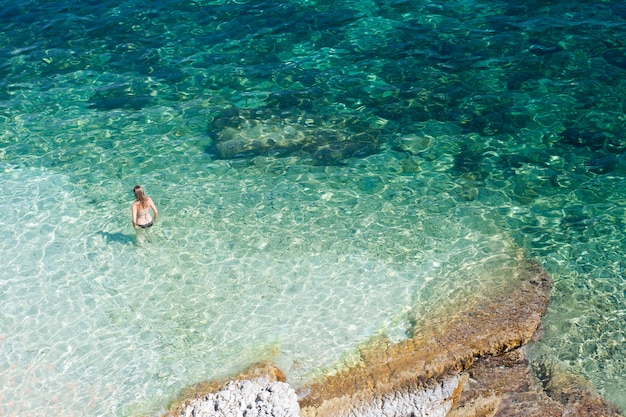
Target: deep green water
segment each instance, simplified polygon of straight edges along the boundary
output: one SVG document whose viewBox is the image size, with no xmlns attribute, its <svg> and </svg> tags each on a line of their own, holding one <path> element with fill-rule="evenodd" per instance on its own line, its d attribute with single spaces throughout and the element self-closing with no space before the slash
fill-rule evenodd
<svg viewBox="0 0 626 417">
<path fill-rule="evenodd" d="M 232 373 L 262 358 L 274 361 L 296 385 L 352 359 L 358 346 L 381 332 L 400 340 L 411 322 L 442 305 L 467 301 L 473 292 L 498 288 L 523 256 L 537 258 L 556 281 L 543 339 L 529 350 L 530 355 L 586 377 L 602 394 L 626 411 L 626 262 L 623 256 L 626 244 L 626 6 L 623 2 L 303 1 L 282 2 L 210 1 L 112 2 L 0 1 L 0 415 L 134 415 L 157 412 L 186 385 Z M 130 222 L 131 188 L 140 182 L 158 205 L 161 214 L 146 243 L 138 246 Z"/>
</svg>

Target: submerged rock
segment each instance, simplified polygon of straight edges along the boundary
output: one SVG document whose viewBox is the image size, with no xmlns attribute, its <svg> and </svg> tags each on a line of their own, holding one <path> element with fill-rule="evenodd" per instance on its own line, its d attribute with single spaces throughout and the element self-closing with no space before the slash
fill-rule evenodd
<svg viewBox="0 0 626 417">
<path fill-rule="evenodd" d="M 154 98 L 150 95 L 150 91 L 143 86 L 132 84 L 121 83 L 103 87 L 97 89 L 89 101 L 89 108 L 100 110 L 112 110 L 116 109 L 133 110 L 140 110 L 153 104 Z"/>
<path fill-rule="evenodd" d="M 556 370 L 553 366 L 542 363 L 529 364 L 523 349 L 517 349 L 502 355 L 479 358 L 468 372 L 469 379 L 459 401 L 447 417 L 488 416 L 511 417 L 515 416 L 532 417 L 549 417 L 574 416 L 597 417 L 620 417 L 618 409 L 607 403 L 583 381 L 573 376 Z M 531 370 L 539 368 L 540 380 L 535 377 Z"/>
<path fill-rule="evenodd" d="M 619 68 L 626 69 L 626 48 L 614 48 L 610 49 L 603 53 L 603 57 L 607 63 L 608 63 Z"/>
<path fill-rule="evenodd" d="M 269 123 L 264 122 L 257 124 L 236 128 L 227 127 L 218 134 L 216 140 L 206 151 L 217 159 L 227 159 L 250 158 L 257 156 L 268 156 L 283 157 L 295 154 L 311 158 L 316 162 L 324 165 L 333 164 L 351 157 L 363 157 L 379 152 L 379 148 L 377 144 L 365 141 L 354 141 L 346 134 L 325 129 L 309 128 L 295 124 Z"/>
<path fill-rule="evenodd" d="M 598 150 L 603 147 L 607 139 L 606 135 L 602 132 L 593 131 L 585 129 L 580 129 L 571 127 L 564 130 L 561 134 L 562 137 L 561 142 L 576 147 L 587 147 L 593 150 Z"/>
<path fill-rule="evenodd" d="M 331 165 L 351 157 L 364 157 L 379 152 L 379 148 L 374 144 L 366 142 L 354 142 L 347 140 L 345 141 L 333 142 L 314 148 L 313 155 L 316 161 L 324 165 Z"/>
<path fill-rule="evenodd" d="M 618 158 L 614 156 L 610 155 L 605 157 L 590 159 L 586 164 L 588 170 L 597 174 L 604 174 L 612 172 L 616 167 L 618 162 Z"/>
<path fill-rule="evenodd" d="M 89 103 L 89 108 L 93 108 L 99 110 L 112 110 L 116 109 L 131 110 L 140 110 L 151 105 L 154 100 L 148 96 L 129 96 L 111 97 L 93 97 Z"/>
<path fill-rule="evenodd" d="M 418 155 L 425 152 L 429 150 L 431 146 L 431 140 L 429 137 L 417 135 L 413 134 L 414 135 L 405 135 L 396 139 L 391 142 L 392 149 L 397 151 L 410 153 L 408 154 L 412 155 Z"/>
<path fill-rule="evenodd" d="M 300 111 L 285 110 L 279 114 L 267 108 L 252 111 L 239 109 L 235 107 L 230 107 L 216 111 L 208 131 L 213 141 L 204 151 L 217 159 L 230 159 L 253 158 L 259 156 L 286 157 L 293 155 L 311 159 L 320 165 L 331 165 L 352 157 L 363 157 L 380 152 L 380 148 L 376 135 L 364 130 L 370 126 L 357 117 L 349 115 L 322 120 L 318 117 L 311 116 Z"/>
</svg>

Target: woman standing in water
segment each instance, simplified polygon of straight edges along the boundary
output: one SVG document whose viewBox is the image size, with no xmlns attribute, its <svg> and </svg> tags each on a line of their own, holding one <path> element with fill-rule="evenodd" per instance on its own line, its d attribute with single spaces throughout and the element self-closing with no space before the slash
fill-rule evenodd
<svg viewBox="0 0 626 417">
<path fill-rule="evenodd" d="M 143 189 L 137 184 L 133 189 L 136 200 L 131 204 L 132 212 L 132 223 L 134 228 L 139 230 L 150 228 L 156 220 L 158 215 L 158 211 L 152 199 L 144 193 Z M 150 210 L 154 213 L 152 217 Z M 139 234 L 137 238 L 141 241 L 144 239 L 139 239 Z"/>
</svg>

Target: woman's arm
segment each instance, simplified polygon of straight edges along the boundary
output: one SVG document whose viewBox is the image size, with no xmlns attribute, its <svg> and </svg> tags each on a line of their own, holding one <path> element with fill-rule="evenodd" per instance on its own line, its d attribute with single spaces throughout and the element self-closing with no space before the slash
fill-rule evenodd
<svg viewBox="0 0 626 417">
<path fill-rule="evenodd" d="M 137 226 L 136 222 L 137 218 L 137 207 L 135 203 L 131 204 L 131 208 L 132 212 L 131 219 L 133 227 L 136 228 Z"/>
<path fill-rule="evenodd" d="M 149 199 L 149 204 L 153 211 L 154 215 L 153 221 L 156 221 L 158 216 L 158 211 L 152 199 L 150 197 Z"/>
</svg>

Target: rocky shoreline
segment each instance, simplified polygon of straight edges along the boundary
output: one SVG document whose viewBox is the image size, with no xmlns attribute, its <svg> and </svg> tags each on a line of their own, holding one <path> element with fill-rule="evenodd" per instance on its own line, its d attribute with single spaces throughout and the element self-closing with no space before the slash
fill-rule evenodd
<svg viewBox="0 0 626 417">
<path fill-rule="evenodd" d="M 445 321 L 415 322 L 412 337 L 395 344 L 382 340 L 374 341 L 361 351 L 361 362 L 337 374 L 295 389 L 289 386 L 282 371 L 270 364 L 260 364 L 227 381 L 216 381 L 191 387 L 163 417 L 243 416 L 248 417 L 360 417 L 371 416 L 402 417 L 423 416 L 436 417 L 551 416 L 596 416 L 617 417 L 621 415 L 618 409 L 605 401 L 590 387 L 578 378 L 564 373 L 547 363 L 533 363 L 534 374 L 524 354 L 523 345 L 540 336 L 540 323 L 549 303 L 551 280 L 538 263 L 524 259 L 504 286 L 495 293 L 475 295 L 476 302 L 447 313 Z"/>
</svg>

